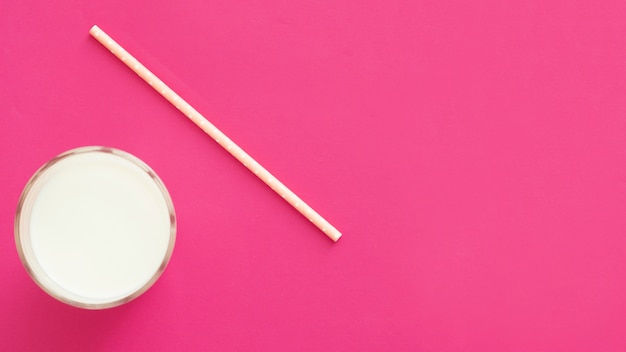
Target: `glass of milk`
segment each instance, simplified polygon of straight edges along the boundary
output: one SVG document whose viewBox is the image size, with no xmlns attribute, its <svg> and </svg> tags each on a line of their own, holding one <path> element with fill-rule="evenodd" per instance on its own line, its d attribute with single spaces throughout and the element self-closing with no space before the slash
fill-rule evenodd
<svg viewBox="0 0 626 352">
<path fill-rule="evenodd" d="M 102 309 L 121 305 L 137 297 L 150 288 L 163 272 L 173 252 L 176 233 L 175 213 L 171 199 L 164 185 L 155 172 L 139 159 L 123 151 L 105 147 L 83 147 L 66 152 L 52 159 L 37 171 L 27 184 L 20 199 L 15 220 L 15 239 L 20 258 L 30 276 L 42 289 L 55 298 L 73 306 L 90 309 Z"/>
</svg>

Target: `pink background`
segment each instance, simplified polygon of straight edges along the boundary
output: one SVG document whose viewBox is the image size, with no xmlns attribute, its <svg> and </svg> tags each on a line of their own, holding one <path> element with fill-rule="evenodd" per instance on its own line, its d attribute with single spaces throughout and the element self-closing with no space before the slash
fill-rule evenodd
<svg viewBox="0 0 626 352">
<path fill-rule="evenodd" d="M 622 1 L 242 1 L 106 1 L 100 2 L 7 0 L 0 11 L 0 351 L 60 350 L 382 351 L 626 351 L 626 45 L 626 3 Z M 13 217 L 22 188 L 39 165 L 60 152 L 83 145 L 107 145 L 131 152 L 152 166 L 168 186 L 179 217 L 178 240 L 170 266 L 152 289 L 128 305 L 105 311 L 88 311 L 69 307 L 50 298 L 31 281 L 18 259 L 13 238 Z M 335 245 L 89 36 L 91 25 L 98 24 L 345 234 Z"/>
</svg>

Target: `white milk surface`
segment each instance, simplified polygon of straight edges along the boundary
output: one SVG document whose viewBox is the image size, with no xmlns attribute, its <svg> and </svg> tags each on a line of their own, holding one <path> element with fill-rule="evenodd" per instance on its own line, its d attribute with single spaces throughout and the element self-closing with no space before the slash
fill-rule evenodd
<svg viewBox="0 0 626 352">
<path fill-rule="evenodd" d="M 42 179 L 42 187 L 34 202 L 30 219 L 30 233 L 34 256 L 43 270 L 51 280 L 71 293 L 83 298 L 85 302 L 94 303 L 108 302 L 125 297 L 145 285 L 158 270 L 167 251 L 170 237 L 170 222 L 167 204 L 159 188 L 146 172 L 130 161 L 109 153 L 91 152 L 72 156 L 58 162 L 49 169 Z"/>
</svg>

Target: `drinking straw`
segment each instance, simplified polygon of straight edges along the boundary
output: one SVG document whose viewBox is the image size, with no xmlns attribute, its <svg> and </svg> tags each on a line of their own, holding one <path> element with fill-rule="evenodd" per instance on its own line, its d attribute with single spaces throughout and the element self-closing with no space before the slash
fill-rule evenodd
<svg viewBox="0 0 626 352">
<path fill-rule="evenodd" d="M 89 32 L 92 36 L 108 49 L 119 59 L 165 98 L 240 162 L 292 206 L 335 242 L 343 235 L 333 226 L 293 192 L 268 171 L 195 109 L 162 81 L 95 24 Z"/>
</svg>

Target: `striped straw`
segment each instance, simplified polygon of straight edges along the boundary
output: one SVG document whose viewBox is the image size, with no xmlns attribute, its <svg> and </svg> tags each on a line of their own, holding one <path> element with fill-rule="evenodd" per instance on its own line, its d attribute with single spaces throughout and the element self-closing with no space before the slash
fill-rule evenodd
<svg viewBox="0 0 626 352">
<path fill-rule="evenodd" d="M 277 193 L 330 238 L 335 242 L 343 235 L 333 226 L 255 160 L 176 93 L 109 36 L 98 27 L 94 25 L 90 30 L 90 34 L 152 87 L 233 156 Z"/>
</svg>

